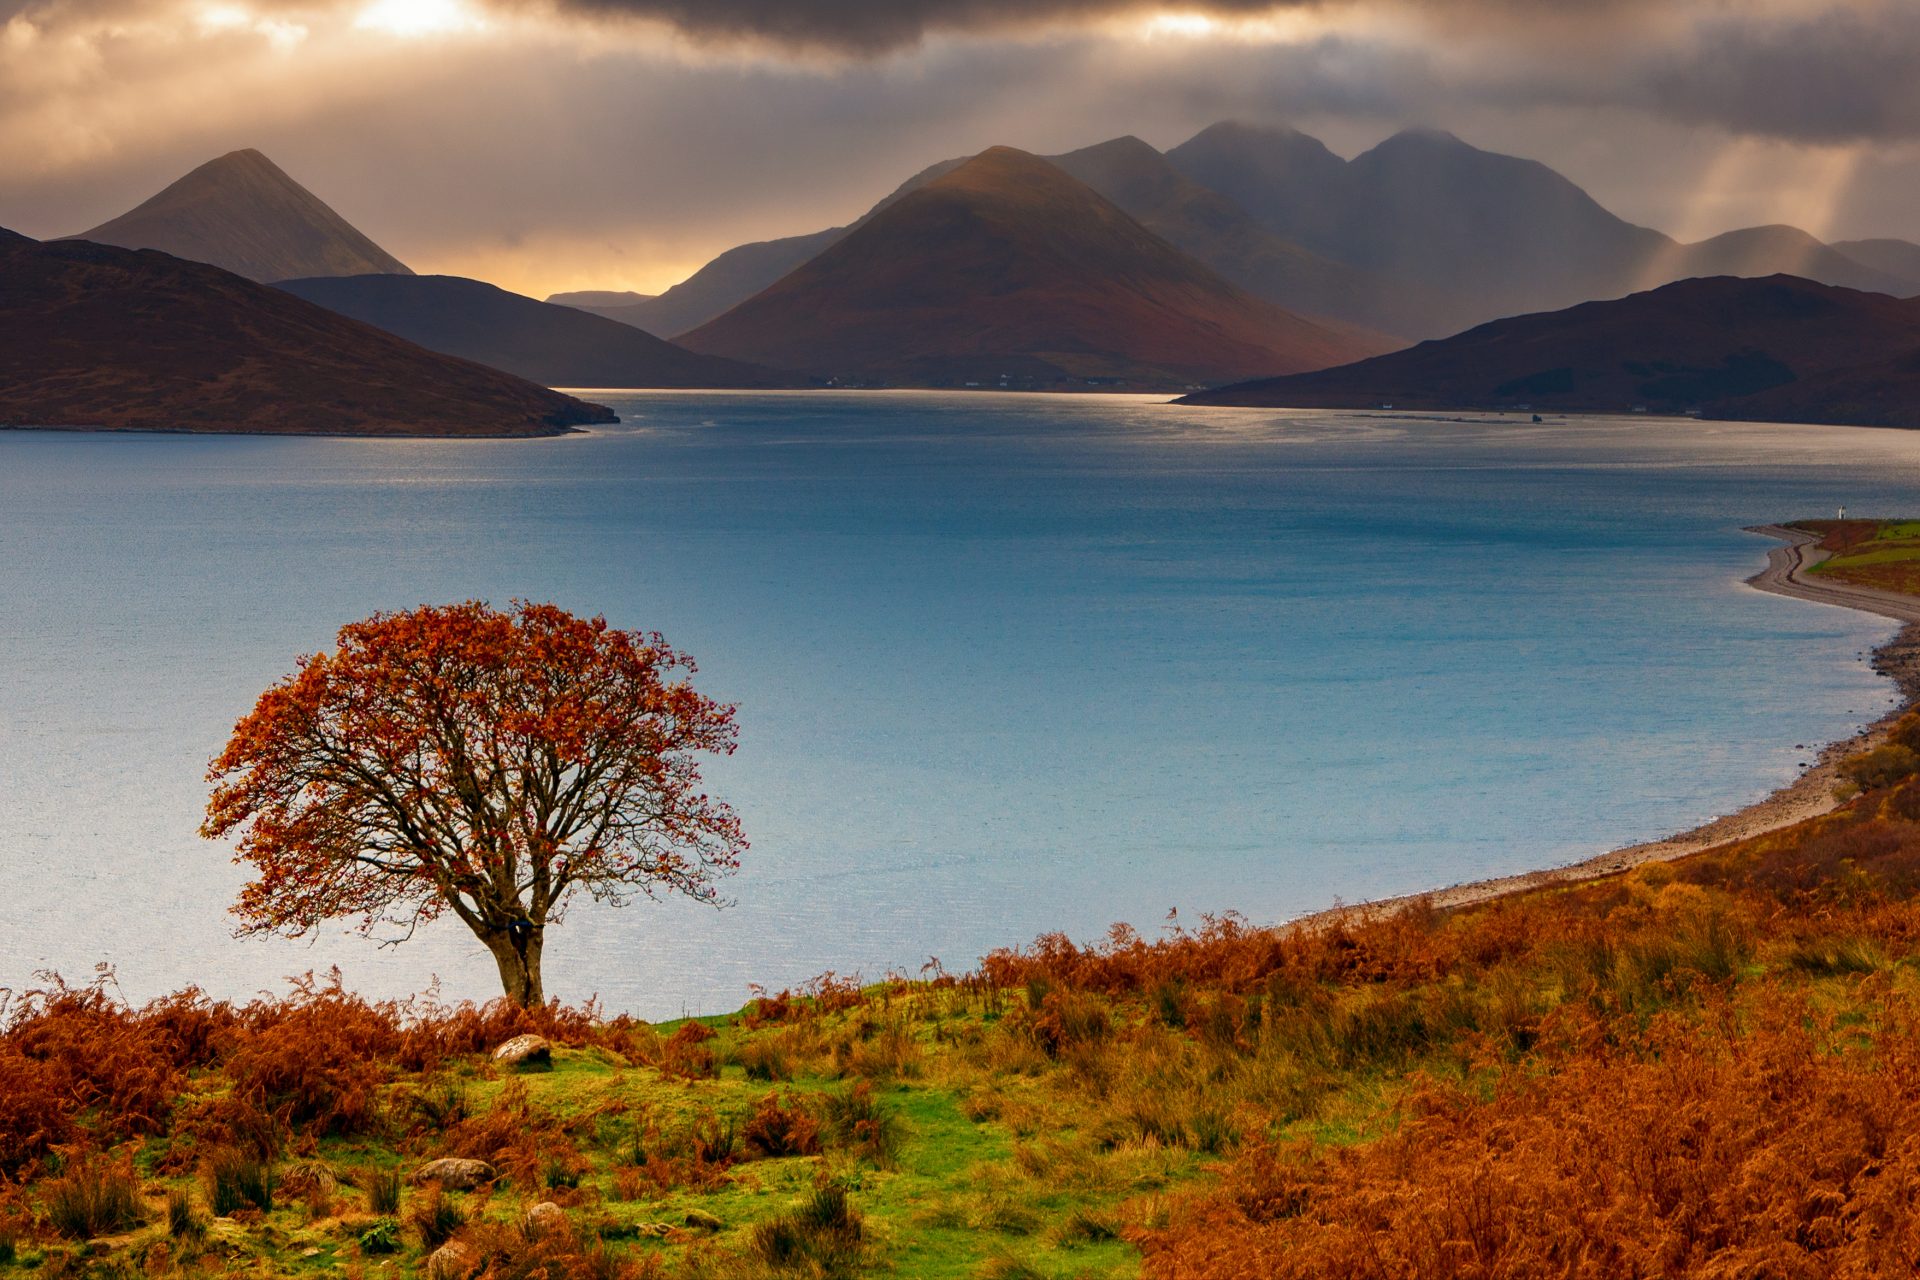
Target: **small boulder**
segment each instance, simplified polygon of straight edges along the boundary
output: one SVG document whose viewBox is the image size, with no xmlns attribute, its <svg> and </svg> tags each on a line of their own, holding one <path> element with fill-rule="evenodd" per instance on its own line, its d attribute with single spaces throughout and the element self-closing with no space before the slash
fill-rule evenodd
<svg viewBox="0 0 1920 1280">
<path fill-rule="evenodd" d="M 534 1034 L 526 1034 L 510 1039 L 496 1048 L 491 1056 L 495 1064 L 511 1070 L 539 1070 L 550 1069 L 552 1065 L 551 1043 L 545 1038 Z"/>
<path fill-rule="evenodd" d="M 545 1201 L 534 1204 L 527 1209 L 525 1216 L 526 1226 L 532 1231 L 543 1232 L 563 1227 L 566 1221 L 566 1214 L 561 1206 L 551 1201 Z"/>
<path fill-rule="evenodd" d="M 488 1162 L 475 1159 L 449 1157 L 432 1160 L 421 1166 L 414 1172 L 412 1180 L 416 1183 L 438 1182 L 444 1189 L 466 1191 L 492 1181 L 498 1176 L 495 1170 Z"/>
<path fill-rule="evenodd" d="M 474 1249 L 460 1241 L 449 1241 L 436 1250 L 428 1257 L 425 1270 L 428 1280 L 468 1280 L 480 1269 L 481 1259 Z"/>
<path fill-rule="evenodd" d="M 710 1213 L 696 1208 L 689 1210 L 685 1217 L 685 1225 L 690 1228 L 710 1232 L 718 1232 L 724 1228 L 723 1220 Z"/>
</svg>

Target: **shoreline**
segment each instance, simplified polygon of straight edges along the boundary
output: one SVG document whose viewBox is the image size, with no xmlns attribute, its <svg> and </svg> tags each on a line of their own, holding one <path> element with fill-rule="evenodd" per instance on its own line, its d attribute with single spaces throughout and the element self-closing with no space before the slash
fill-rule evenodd
<svg viewBox="0 0 1920 1280">
<path fill-rule="evenodd" d="M 1657 862 L 1672 861 L 1728 843 L 1765 834 L 1834 811 L 1839 762 L 1883 742 L 1894 722 L 1920 705 L 1920 598 L 1849 584 L 1808 580 L 1804 573 L 1826 557 L 1815 548 L 1819 536 L 1782 525 L 1764 525 L 1744 530 L 1781 541 L 1784 545 L 1769 548 L 1766 568 L 1744 581 L 1754 589 L 1799 600 L 1874 614 L 1903 624 L 1899 632 L 1871 653 L 1872 669 L 1895 682 L 1902 699 L 1892 710 L 1852 736 L 1827 743 L 1800 776 L 1751 804 L 1669 837 L 1622 847 L 1569 864 L 1354 904 L 1341 904 L 1301 916 L 1281 927 L 1323 927 L 1347 921 L 1371 919 L 1421 903 L 1442 910 L 1478 905 L 1506 895 L 1605 878 Z"/>
</svg>

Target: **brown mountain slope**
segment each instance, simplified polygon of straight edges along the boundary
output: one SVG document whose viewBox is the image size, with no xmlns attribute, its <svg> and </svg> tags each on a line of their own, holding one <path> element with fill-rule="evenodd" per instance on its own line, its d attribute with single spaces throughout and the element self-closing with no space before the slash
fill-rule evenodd
<svg viewBox="0 0 1920 1280">
<path fill-rule="evenodd" d="M 1920 302 L 1864 293 L 1787 276 L 1755 279 L 1725 277 L 1687 280 L 1621 299 L 1496 321 L 1456 336 L 1339 368 L 1228 387 L 1187 398 L 1187 403 L 1303 407 L 1473 409 L 1530 407 L 1536 410 L 1620 412 L 1640 407 L 1655 412 L 1704 411 L 1708 416 L 1765 417 L 1794 404 L 1794 415 L 1809 420 L 1867 420 L 1835 416 L 1852 393 L 1847 370 L 1858 371 L 1920 351 Z"/>
<path fill-rule="evenodd" d="M 1391 345 L 1374 334 L 1308 320 L 1251 297 L 1157 237 L 1097 193 L 1043 160 L 1009 148 L 995 148 L 900 199 L 769 288 L 679 340 L 692 349 L 838 378 L 938 385 L 969 383 L 1062 386 L 1101 380 L 1137 386 L 1167 386 L 1228 379 L 1256 369 L 1315 369 Z"/>
<path fill-rule="evenodd" d="M 411 273 L 408 269 L 257 151 L 243 150 L 227 154 L 197 168 L 133 210 L 73 238 L 131 248 L 153 248 L 185 259 L 209 263 L 262 282 L 302 277 Z"/>
<path fill-rule="evenodd" d="M 609 411 L 484 366 L 433 353 L 368 326 L 221 269 L 160 254 L 76 241 L 47 243 L 0 240 L 0 423 L 18 426 L 71 426 L 173 431 L 481 437 L 555 435 L 575 424 L 616 421 Z"/>
</svg>

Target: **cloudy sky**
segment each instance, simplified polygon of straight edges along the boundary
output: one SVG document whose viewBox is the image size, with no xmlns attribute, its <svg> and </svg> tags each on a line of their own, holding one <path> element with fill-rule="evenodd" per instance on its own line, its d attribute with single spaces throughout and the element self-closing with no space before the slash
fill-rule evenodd
<svg viewBox="0 0 1920 1280">
<path fill-rule="evenodd" d="M 474 275 L 534 294 L 569 288 L 663 288 L 730 244 L 845 222 L 925 163 L 1002 142 L 1048 153 L 1131 132 L 1167 148 L 1219 118 L 1295 124 L 1349 156 L 1408 123 L 1448 128 L 1477 145 L 1547 160 L 1624 216 L 1691 239 L 1758 222 L 1791 221 L 1825 237 L 1920 236 L 1920 9 L 1908 0 L 1238 0 L 1166 5 L 1118 0 L 0 0 L 0 224 L 41 237 L 78 231 L 125 210 L 198 163 L 230 149 L 257 146 L 415 269 Z"/>
</svg>

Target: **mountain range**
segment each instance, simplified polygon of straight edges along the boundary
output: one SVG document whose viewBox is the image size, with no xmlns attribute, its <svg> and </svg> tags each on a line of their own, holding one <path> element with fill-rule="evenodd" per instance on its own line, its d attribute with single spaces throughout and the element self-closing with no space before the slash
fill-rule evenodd
<svg viewBox="0 0 1920 1280">
<path fill-rule="evenodd" d="M 1159 385 L 1219 381 L 1239 371 L 1318 368 L 1389 348 L 1395 343 L 1354 328 L 1306 319 L 1245 293 L 1170 245 L 1063 169 L 1013 148 L 995 147 L 899 196 L 797 270 L 679 340 L 692 349 L 848 381 L 956 385 L 1047 387 L 1086 383 Z"/>
<path fill-rule="evenodd" d="M 656 298 L 623 291 L 574 291 L 543 303 L 460 277 L 417 277 L 257 152 L 238 151 L 211 162 L 95 232 L 227 266 L 428 348 L 553 386 L 761 387 L 831 383 L 1046 388 L 1179 388 L 1261 377 L 1272 387 L 1403 403 L 1532 402 L 1482 385 L 1487 324 L 1515 317 L 1531 341 L 1565 323 L 1545 318 L 1593 299 L 1622 299 L 1647 333 L 1620 348 L 1625 365 L 1670 365 L 1711 391 L 1712 373 L 1761 378 L 1745 347 L 1713 355 L 1688 309 L 1696 295 L 1659 289 L 1669 281 L 1785 275 L 1889 298 L 1920 294 L 1920 245 L 1885 239 L 1826 244 L 1793 226 L 1747 227 L 1689 245 L 1617 217 L 1546 164 L 1481 150 L 1438 130 L 1404 130 L 1348 161 L 1299 131 L 1221 123 L 1164 153 L 1130 136 L 1042 159 L 1005 147 L 925 166 L 848 226 L 734 248 Z M 1783 413 L 1813 413 L 1820 386 L 1855 398 L 1835 411 L 1882 417 L 1905 376 L 1904 351 L 1864 345 L 1853 368 L 1884 360 L 1874 385 L 1831 382 L 1841 371 L 1787 359 L 1766 341 L 1752 347 L 1793 373 L 1768 392 Z M 1362 382 L 1291 378 L 1453 332 L 1473 341 L 1435 355 L 1426 342 L 1397 362 L 1360 364 Z M 1589 369 L 1558 402 L 1685 401 L 1636 394 L 1631 372 L 1605 378 Z M 1531 387 L 1534 374 L 1585 367 L 1574 361 L 1518 371 L 1490 385 Z M 1717 406 L 1745 397 L 1723 388 L 1692 397 Z"/>
<path fill-rule="evenodd" d="M 1453 336 L 1345 366 L 1225 387 L 1188 396 L 1184 404 L 1392 409 L 1692 413 L 1707 417 L 1920 426 L 1920 299 L 1898 299 L 1780 275 L 1764 278 L 1715 277 L 1684 280 L 1622 299 L 1588 302 L 1561 311 L 1505 318 Z"/>
<path fill-rule="evenodd" d="M 409 268 L 386 252 L 257 150 L 234 151 L 202 165 L 129 212 L 71 238 L 135 249 L 156 249 L 184 259 L 208 263 L 261 282 L 301 277 L 358 275 L 370 273 L 411 274 Z"/>
<path fill-rule="evenodd" d="M 1335 319 L 1411 339 L 1446 335 L 1486 320 L 1614 297 L 1692 276 L 1797 274 L 1826 283 L 1905 296 L 1920 294 L 1920 247 L 1894 239 L 1828 246 L 1795 227 L 1747 227 L 1689 245 L 1617 217 L 1564 176 L 1536 161 L 1486 152 L 1442 131 L 1413 129 L 1397 134 L 1350 161 L 1296 130 L 1222 122 L 1163 154 L 1128 136 L 1047 159 L 1246 292 L 1297 312 Z M 597 311 L 668 338 L 704 324 L 806 263 L 907 193 L 962 163 L 948 159 L 923 169 L 849 226 L 736 247 L 654 299 Z"/>
<path fill-rule="evenodd" d="M 480 437 L 552 435 L 577 425 L 616 421 L 610 411 L 490 368 L 435 353 L 224 269 L 160 253 L 78 241 L 40 242 L 0 232 L 0 424 L 172 431 Z"/>
</svg>

